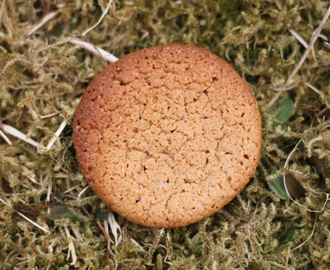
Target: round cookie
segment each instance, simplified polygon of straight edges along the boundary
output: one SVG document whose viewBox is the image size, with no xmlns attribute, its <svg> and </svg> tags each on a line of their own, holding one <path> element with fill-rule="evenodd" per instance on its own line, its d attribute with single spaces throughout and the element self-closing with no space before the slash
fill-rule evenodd
<svg viewBox="0 0 330 270">
<path fill-rule="evenodd" d="M 111 209 L 132 222 L 151 227 L 164 228 L 185 226 L 199 221 L 213 214 L 230 201 L 243 189 L 254 173 L 259 159 L 261 140 L 261 118 L 257 103 L 249 87 L 230 65 L 211 52 L 193 46 L 173 44 L 148 48 L 125 56 L 110 65 L 94 78 L 83 95 L 73 122 L 73 140 L 81 170 L 92 189 Z"/>
</svg>

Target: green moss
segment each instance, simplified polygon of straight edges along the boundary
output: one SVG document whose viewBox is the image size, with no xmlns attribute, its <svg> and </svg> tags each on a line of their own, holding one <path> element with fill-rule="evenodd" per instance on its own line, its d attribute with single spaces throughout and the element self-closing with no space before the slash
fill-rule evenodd
<svg viewBox="0 0 330 270">
<path fill-rule="evenodd" d="M 108 1 L 21 1 L 5 0 L 0 5 L 0 113 L 2 123 L 16 128 L 32 139 L 46 146 L 63 121 L 67 121 L 66 127 L 50 150 L 38 149 L 8 134 L 12 146 L 0 137 L 0 198 L 8 204 L 0 203 L 0 264 L 6 269 L 102 269 L 107 259 L 108 242 L 100 226 L 105 227 L 110 212 L 90 189 L 83 191 L 87 184 L 80 173 L 72 144 L 72 118 L 81 96 L 91 79 L 107 65 L 105 61 L 77 46 L 65 42 L 70 37 L 79 37 L 120 57 L 134 51 L 154 45 L 170 43 L 194 44 L 210 50 L 231 63 L 250 85 L 258 101 L 263 119 L 263 140 L 259 167 L 249 185 L 229 204 L 214 215 L 199 223 L 182 228 L 156 231 L 133 224 L 116 215 L 114 216 L 122 231 L 122 240 L 117 247 L 110 231 L 110 254 L 107 269 L 284 269 L 330 269 L 330 217 L 329 204 L 324 204 L 330 189 L 329 169 L 330 165 L 329 102 L 329 43 L 320 37 L 299 71 L 275 103 L 279 107 L 281 100 L 292 100 L 289 117 L 282 121 L 274 121 L 274 115 L 268 113 L 273 99 L 301 58 L 305 50 L 288 30 L 295 30 L 308 43 L 314 31 L 320 23 L 326 11 L 324 1 L 288 1 L 222 0 L 187 1 L 141 0 L 115 1 L 101 23 L 84 37 L 79 36 L 98 21 Z M 293 202 L 289 199 L 280 200 L 268 185 L 267 180 L 290 174 L 306 191 Z M 46 233 L 21 217 L 17 210 L 50 232 Z M 301 143 L 284 169 L 288 156 L 300 139 Z M 53 18 L 41 25 L 42 19 L 53 12 L 57 12 Z M 329 20 L 321 33 L 329 37 L 330 26 Z M 31 32 L 37 24 L 41 27 Z"/>
</svg>

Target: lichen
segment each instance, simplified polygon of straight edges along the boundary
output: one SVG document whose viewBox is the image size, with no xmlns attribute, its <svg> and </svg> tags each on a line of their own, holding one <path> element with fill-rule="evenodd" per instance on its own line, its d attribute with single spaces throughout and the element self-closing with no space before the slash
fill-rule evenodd
<svg viewBox="0 0 330 270">
<path fill-rule="evenodd" d="M 6 269 L 101 269 L 107 269 L 330 269 L 330 213 L 327 195 L 330 191 L 330 132 L 329 43 L 330 21 L 326 22 L 319 37 L 296 75 L 290 81 L 286 81 L 305 52 L 305 48 L 289 30 L 298 33 L 308 44 L 327 11 L 327 1 L 276 1 L 235 0 L 171 1 L 158 0 L 114 1 L 107 14 L 95 28 L 82 37 L 84 31 L 97 23 L 109 1 L 23 1 L 5 0 L 0 3 L 0 112 L 2 124 L 13 127 L 35 141 L 46 147 L 65 120 L 65 127 L 49 150 L 36 147 L 5 132 L 1 124 L 0 129 L 10 139 L 11 145 L 0 135 L 0 264 Z M 230 63 L 249 84 L 258 101 L 263 120 L 263 141 L 259 166 L 249 185 L 230 203 L 214 215 L 196 224 L 181 228 L 156 231 L 133 224 L 110 211 L 90 189 L 84 190 L 88 185 L 79 170 L 72 144 L 72 119 L 81 96 L 89 82 L 108 64 L 105 60 L 66 40 L 78 37 L 119 57 L 146 47 L 169 43 L 191 44 L 210 50 Z M 270 188 L 267 181 L 288 174 L 303 186 L 304 192 L 291 199 L 281 200 Z M 283 122 L 276 121 L 276 115 L 268 112 L 273 103 L 279 107 L 285 98 L 292 99 L 294 106 L 289 118 Z M 121 229 L 122 239 L 117 246 L 111 229 L 118 224 Z M 288 160 L 289 155 L 300 140 L 299 144 Z M 42 226 L 42 230 L 29 221 Z"/>
</svg>

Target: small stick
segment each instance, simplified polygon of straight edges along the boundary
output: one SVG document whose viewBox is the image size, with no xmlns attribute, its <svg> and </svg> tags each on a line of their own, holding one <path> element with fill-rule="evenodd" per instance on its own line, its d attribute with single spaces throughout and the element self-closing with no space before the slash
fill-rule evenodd
<svg viewBox="0 0 330 270">
<path fill-rule="evenodd" d="M 290 254 L 291 246 L 289 246 L 287 253 L 286 261 L 285 266 L 287 269 L 289 264 Z"/>
<path fill-rule="evenodd" d="M 305 52 L 297 65 L 288 78 L 284 84 L 284 86 L 294 77 L 301 67 L 306 58 L 310 51 L 313 47 L 315 42 L 319 36 L 322 29 L 330 14 L 330 6 L 322 20 L 321 24 L 319 26 L 316 30 L 314 35 L 313 36 L 311 41 Z M 267 109 L 269 109 L 276 101 L 280 96 L 282 94 L 283 90 L 277 93 L 275 97 L 271 99 L 271 100 L 267 105 Z"/>
<path fill-rule="evenodd" d="M 106 238 L 108 246 L 107 251 L 107 255 L 106 260 L 104 266 L 105 267 L 108 263 L 110 255 L 110 238 L 108 234 L 103 227 L 99 221 L 97 221 L 97 223 L 99 227 L 104 234 Z"/>
<path fill-rule="evenodd" d="M 113 0 L 110 0 L 106 8 L 103 12 L 99 20 L 95 25 L 88 29 L 84 32 L 83 32 L 82 36 L 84 36 L 90 31 L 96 27 L 102 20 L 107 13 Z"/>
<path fill-rule="evenodd" d="M 315 42 L 319 36 L 322 29 L 328 18 L 330 14 L 330 7 L 329 7 L 321 23 L 318 28 L 317 28 L 313 37 L 308 47 L 300 60 L 298 64 L 291 74 L 287 80 L 288 81 L 290 81 L 296 74 L 302 65 L 306 58 L 313 46 Z"/>
<path fill-rule="evenodd" d="M 326 109 L 327 111 L 330 107 L 329 105 L 328 107 L 326 107 L 321 111 L 317 113 L 318 118 L 319 117 L 326 112 Z"/>
<path fill-rule="evenodd" d="M 318 94 L 321 96 L 322 96 L 322 95 L 321 91 L 317 89 L 317 88 L 310 84 L 306 82 L 304 83 Z"/>
</svg>

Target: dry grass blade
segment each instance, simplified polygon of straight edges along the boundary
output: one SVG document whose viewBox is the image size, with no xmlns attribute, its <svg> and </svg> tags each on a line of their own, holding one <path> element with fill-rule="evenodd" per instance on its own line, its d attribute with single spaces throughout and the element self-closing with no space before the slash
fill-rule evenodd
<svg viewBox="0 0 330 270">
<path fill-rule="evenodd" d="M 71 236 L 69 231 L 67 227 L 67 226 L 64 226 L 65 231 L 66 235 L 69 240 L 69 248 L 67 256 L 67 260 L 68 260 L 70 256 L 70 252 L 71 254 L 72 260 L 71 265 L 75 265 L 76 261 L 77 261 L 77 257 L 74 245 L 72 239 L 71 240 L 72 236 Z"/>
<path fill-rule="evenodd" d="M 20 139 L 38 148 L 43 148 L 43 145 L 33 140 L 34 139 L 27 138 L 25 134 L 10 126 L 5 124 L 2 124 L 1 126 L 3 130 L 7 133 Z"/>
<path fill-rule="evenodd" d="M 22 165 L 21 167 L 28 179 L 30 179 L 33 183 L 40 184 L 36 181 L 35 177 L 37 176 L 33 173 L 26 167 Z"/>
<path fill-rule="evenodd" d="M 111 62 L 115 62 L 119 59 L 118 58 L 106 51 L 94 45 L 81 40 L 76 38 L 71 38 L 67 41 L 69 42 L 78 45 L 82 45 L 83 47 L 83 48 L 97 56 L 98 56 L 107 61 L 113 63 Z"/>
<path fill-rule="evenodd" d="M 90 31 L 96 27 L 98 25 L 99 25 L 102 20 L 107 13 L 110 7 L 113 0 L 110 0 L 106 8 L 103 12 L 98 22 L 90 28 L 88 29 L 84 32 L 83 32 L 82 36 L 84 36 Z"/>
<path fill-rule="evenodd" d="M 291 250 L 292 251 L 293 251 L 301 247 L 310 240 L 311 237 L 313 236 L 315 229 L 317 217 L 316 216 L 314 223 L 312 231 L 308 238 L 302 243 L 296 247 Z"/>
<path fill-rule="evenodd" d="M 3 137 L 4 140 L 10 145 L 12 145 L 12 143 L 6 135 L 0 130 L 0 134 L 2 138 Z"/>
<path fill-rule="evenodd" d="M 32 224 L 36 227 L 49 234 L 51 233 L 46 229 L 41 226 L 30 219 L 23 214 L 18 211 L 15 210 L 17 213 L 19 215 L 26 220 Z M 1 198 L 0 197 L 0 201 L 6 205 L 8 205 L 7 202 L 6 202 Z"/>
<path fill-rule="evenodd" d="M 88 186 L 87 186 L 80 192 L 79 193 L 77 199 L 78 200 L 80 200 L 81 195 L 90 187 Z"/>
<path fill-rule="evenodd" d="M 48 14 L 43 18 L 39 24 L 33 27 L 32 28 L 28 33 L 28 37 L 29 36 L 39 29 L 48 22 L 54 18 L 55 18 L 58 13 L 58 11 L 54 11 L 56 12 L 52 12 Z"/>
<path fill-rule="evenodd" d="M 67 120 L 64 120 L 61 124 L 60 126 L 53 137 L 52 138 L 48 144 L 46 148 L 47 150 L 48 152 L 52 146 L 59 137 L 59 136 L 62 132 L 67 124 Z"/>
<path fill-rule="evenodd" d="M 111 211 L 108 215 L 108 220 L 109 226 L 115 239 L 115 245 L 118 246 L 118 245 L 122 239 L 122 231 L 120 226 L 115 219 L 114 215 Z"/>
<path fill-rule="evenodd" d="M 302 45 L 306 48 L 308 48 L 308 45 L 305 41 L 298 33 L 291 29 L 289 29 L 289 31 Z"/>
</svg>

